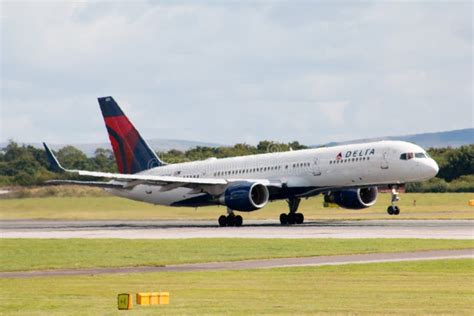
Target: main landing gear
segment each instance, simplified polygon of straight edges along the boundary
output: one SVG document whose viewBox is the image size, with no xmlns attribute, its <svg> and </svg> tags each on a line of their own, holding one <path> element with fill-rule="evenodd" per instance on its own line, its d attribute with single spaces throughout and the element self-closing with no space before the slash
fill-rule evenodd
<svg viewBox="0 0 474 316">
<path fill-rule="evenodd" d="M 296 224 L 302 224 L 304 221 L 304 215 L 301 213 L 297 213 L 297 210 L 299 206 L 301 200 L 298 198 L 291 198 L 287 200 L 287 201 L 289 209 L 289 213 L 288 214 L 282 213 L 280 216 L 280 221 L 281 225 Z"/>
<path fill-rule="evenodd" d="M 391 191 L 391 204 L 387 209 L 387 213 L 390 215 L 399 215 L 400 213 L 400 209 L 397 205 L 396 207 L 396 202 L 398 202 L 400 200 L 398 190 L 397 192 L 398 187 L 396 186 L 392 186 Z"/>
<path fill-rule="evenodd" d="M 219 226 L 224 227 L 226 226 L 231 227 L 233 226 L 238 227 L 242 226 L 243 220 L 242 216 L 234 214 L 233 210 L 232 210 L 228 208 L 227 211 L 228 215 L 227 216 L 223 215 L 220 216 L 218 220 Z"/>
</svg>

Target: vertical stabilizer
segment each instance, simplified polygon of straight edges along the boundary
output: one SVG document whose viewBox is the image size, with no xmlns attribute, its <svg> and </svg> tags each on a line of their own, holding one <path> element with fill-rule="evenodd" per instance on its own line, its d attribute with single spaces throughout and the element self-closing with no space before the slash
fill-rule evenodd
<svg viewBox="0 0 474 316">
<path fill-rule="evenodd" d="M 115 156 L 116 161 L 119 172 L 125 174 L 133 174 L 156 167 L 164 165 L 164 163 L 158 158 L 156 154 L 148 145 L 112 97 L 102 97 L 98 99 L 110 140 Z"/>
</svg>

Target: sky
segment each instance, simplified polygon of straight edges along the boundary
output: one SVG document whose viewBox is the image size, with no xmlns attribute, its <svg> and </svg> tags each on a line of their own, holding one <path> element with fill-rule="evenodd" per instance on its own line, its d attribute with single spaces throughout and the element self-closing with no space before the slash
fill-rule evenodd
<svg viewBox="0 0 474 316">
<path fill-rule="evenodd" d="M 113 1 L 7 1 L 0 2 L 1 30 L 1 78 L 0 141 L 67 143 L 95 143 L 108 141 L 96 97 L 112 95 L 145 138 L 196 140 L 223 144 L 246 143 L 253 144 L 265 139 L 286 142 L 296 140 L 309 145 L 353 139 L 441 131 L 473 127 L 473 3 L 469 1 L 367 1 Z"/>
</svg>

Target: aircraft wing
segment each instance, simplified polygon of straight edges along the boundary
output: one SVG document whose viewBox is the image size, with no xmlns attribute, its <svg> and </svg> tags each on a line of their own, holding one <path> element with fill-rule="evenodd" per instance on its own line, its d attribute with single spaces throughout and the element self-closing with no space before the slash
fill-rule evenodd
<svg viewBox="0 0 474 316">
<path fill-rule="evenodd" d="M 110 182 L 80 181 L 64 180 L 57 180 L 49 181 L 46 183 L 55 184 L 66 184 L 85 185 L 101 187 L 118 188 L 125 188 L 129 189 L 139 184 L 162 185 L 168 185 L 173 188 L 181 187 L 193 187 L 191 188 L 207 186 L 225 186 L 231 182 L 240 181 L 247 181 L 244 179 L 230 179 L 208 178 L 189 178 L 169 176 L 150 175 L 138 174 L 125 174 L 101 172 L 78 170 L 69 170 L 62 167 L 48 146 L 43 142 L 50 165 L 50 169 L 57 172 L 75 174 L 88 177 L 114 180 L 120 183 Z M 275 183 L 268 180 L 253 180 L 268 186 L 281 187 L 281 183 Z"/>
<path fill-rule="evenodd" d="M 50 180 L 45 182 L 48 184 L 55 185 L 74 185 L 89 186 L 103 188 L 118 189 L 122 189 L 124 188 L 124 184 L 114 183 L 110 182 L 92 181 L 87 181 L 67 180 Z"/>
</svg>

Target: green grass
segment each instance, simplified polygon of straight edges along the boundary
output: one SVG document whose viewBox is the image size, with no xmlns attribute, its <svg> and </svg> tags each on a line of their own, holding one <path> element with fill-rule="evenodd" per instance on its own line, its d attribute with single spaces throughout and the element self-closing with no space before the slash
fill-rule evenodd
<svg viewBox="0 0 474 316">
<path fill-rule="evenodd" d="M 2 199 L 0 205 L 0 219 L 62 219 L 75 220 L 96 219 L 100 220 L 113 219 L 137 220 L 156 219 L 209 219 L 216 220 L 219 215 L 226 212 L 225 207 L 208 207 L 196 209 L 190 208 L 174 208 L 162 206 L 157 206 L 115 197 L 56 197 L 12 199 Z M 469 199 L 474 199 L 474 195 L 469 193 L 430 193 L 422 194 L 401 194 L 400 206 L 402 211 L 398 217 L 387 216 L 386 209 L 390 202 L 390 194 L 380 194 L 376 205 L 370 208 L 362 210 L 348 210 L 337 208 L 323 208 L 321 196 L 302 201 L 300 211 L 304 213 L 307 219 L 350 219 L 354 220 L 365 219 L 474 219 L 474 207 L 468 205 Z M 243 214 L 244 219 L 278 219 L 280 213 L 287 212 L 287 206 L 285 201 L 278 201 L 269 204 L 261 210 L 255 212 Z M 416 199 L 416 206 L 413 205 Z"/>
<path fill-rule="evenodd" d="M 474 248 L 474 240 L 438 240 L 416 239 L 194 239 L 172 240 L 129 240 L 107 239 L 0 239 L 0 271 L 40 270 L 45 269 L 98 267 L 147 266 L 155 266 L 172 264 L 242 260 L 249 259 L 295 257 L 386 252 L 394 252 L 441 249 L 459 249 Z"/>
<path fill-rule="evenodd" d="M 0 314 L 11 315 L 113 315 L 121 314 L 134 315 L 200 315 L 205 314 L 222 315 L 233 315 L 277 314 L 284 315 L 335 314 L 364 314 L 421 315 L 432 314 L 471 315 L 474 308 L 474 259 L 447 260 L 315 267 L 238 271 L 136 274 L 22 279 L 0 279 Z M 117 312 L 116 294 L 125 292 L 134 293 L 160 290 L 170 292 L 171 304 L 167 306 L 134 306 L 133 311 Z"/>
</svg>

